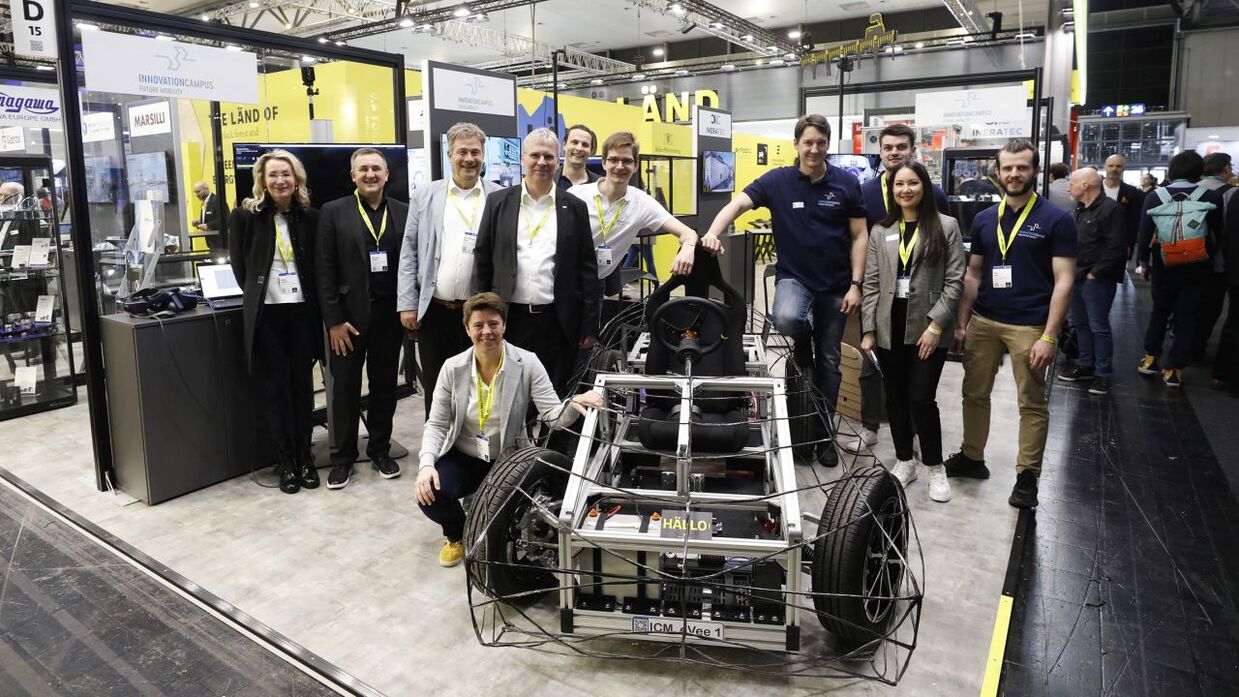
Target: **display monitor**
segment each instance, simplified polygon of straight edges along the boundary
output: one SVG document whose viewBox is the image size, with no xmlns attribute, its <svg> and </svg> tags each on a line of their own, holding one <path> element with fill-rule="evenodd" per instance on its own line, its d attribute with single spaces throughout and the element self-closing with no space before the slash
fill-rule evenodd
<svg viewBox="0 0 1239 697">
<path fill-rule="evenodd" d="M 844 170 L 856 177 L 861 184 L 877 177 L 881 172 L 879 155 L 851 154 L 827 154 L 827 163 L 829 167 L 836 167 Z"/>
<path fill-rule="evenodd" d="M 493 182 L 505 187 L 515 186 L 520 183 L 522 174 L 520 161 L 521 147 L 520 139 L 515 137 L 487 136 L 485 143 L 483 169 L 481 175 L 484 180 Z M 444 178 L 452 176 L 449 157 L 449 147 L 447 135 L 443 134 L 440 139 Z"/>
<path fill-rule="evenodd" d="M 166 203 L 170 201 L 170 195 L 168 181 L 168 157 L 164 151 L 132 154 L 126 157 L 126 171 L 131 201 L 144 200 L 156 198 Z"/>
<path fill-rule="evenodd" d="M 273 149 L 287 150 L 299 159 L 305 168 L 311 204 L 317 208 L 332 200 L 352 194 L 355 188 L 349 175 L 351 154 L 361 147 L 372 147 L 382 152 L 388 164 L 389 178 L 386 190 L 387 196 L 406 203 L 409 197 L 408 152 L 404 145 L 336 144 L 322 144 L 236 143 L 233 147 L 235 170 L 235 202 L 253 196 L 253 166 L 262 154 Z"/>
<path fill-rule="evenodd" d="M 703 151 L 702 156 L 702 188 L 704 193 L 715 193 L 732 192 L 735 188 L 736 161 L 734 152 L 728 151 Z"/>
</svg>

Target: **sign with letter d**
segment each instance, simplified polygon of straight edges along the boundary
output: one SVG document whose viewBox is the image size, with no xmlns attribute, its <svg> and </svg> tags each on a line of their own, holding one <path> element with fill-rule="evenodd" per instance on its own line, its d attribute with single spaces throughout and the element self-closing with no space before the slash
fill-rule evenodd
<svg viewBox="0 0 1239 697">
<path fill-rule="evenodd" d="M 53 59 L 57 58 L 57 45 L 55 31 L 55 12 L 53 0 L 10 0 L 10 7 L 12 18 L 14 49 L 18 55 L 49 58 Z"/>
</svg>

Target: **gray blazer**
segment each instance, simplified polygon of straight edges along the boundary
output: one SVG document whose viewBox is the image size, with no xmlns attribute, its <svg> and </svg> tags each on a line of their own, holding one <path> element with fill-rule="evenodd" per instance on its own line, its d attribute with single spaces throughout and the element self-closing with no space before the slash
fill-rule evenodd
<svg viewBox="0 0 1239 697">
<path fill-rule="evenodd" d="M 932 319 L 943 329 L 944 346 L 953 333 L 956 313 L 962 292 L 966 261 L 960 229 L 955 218 L 943 215 L 941 219 L 946 245 L 943 256 L 934 263 L 926 263 L 921 259 L 922 247 L 919 242 L 912 255 L 912 273 L 906 325 L 901 339 L 904 344 L 915 344 Z M 876 224 L 870 232 L 861 310 L 862 332 L 876 332 L 877 345 L 886 350 L 892 349 L 891 324 L 891 309 L 894 298 L 899 259 L 899 229 L 897 224 L 889 228 Z"/>
<path fill-rule="evenodd" d="M 500 404 L 495 412 L 502 435 L 500 453 L 531 445 L 525 427 L 525 418 L 531 399 L 539 414 L 540 420 L 554 429 L 561 429 L 572 423 L 579 413 L 558 397 L 545 369 L 535 354 L 505 341 L 504 365 L 501 371 L 498 396 Z M 430 414 L 426 420 L 419 457 L 421 467 L 429 466 L 452 448 L 460 434 L 468 407 L 468 399 L 473 388 L 472 371 L 475 351 L 472 347 L 450 358 L 444 363 L 437 381 Z"/>
<path fill-rule="evenodd" d="M 440 258 L 440 243 L 443 231 L 443 214 L 447 201 L 447 194 L 450 177 L 432 182 L 429 186 L 417 189 L 410 201 L 397 275 L 397 311 L 417 310 L 419 319 L 424 317 L 434 292 Z M 483 198 L 502 188 L 498 184 L 483 180 Z"/>
</svg>

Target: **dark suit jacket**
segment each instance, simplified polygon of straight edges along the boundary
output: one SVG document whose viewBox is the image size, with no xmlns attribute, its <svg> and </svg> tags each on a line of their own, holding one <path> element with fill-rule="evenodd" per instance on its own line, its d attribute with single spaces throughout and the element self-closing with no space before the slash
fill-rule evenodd
<svg viewBox="0 0 1239 697">
<path fill-rule="evenodd" d="M 321 209 L 318 226 L 316 278 L 318 297 L 325 325 L 329 327 L 348 321 L 360 332 L 365 332 L 369 324 L 371 303 L 369 283 L 370 273 L 367 240 L 370 234 L 357 209 L 356 197 L 349 195 L 326 203 Z M 393 235 L 392 242 L 396 245 L 388 260 L 390 272 L 395 278 L 408 212 L 408 204 L 386 197 L 386 203 L 389 219 L 385 236 Z"/>
<path fill-rule="evenodd" d="M 587 208 L 580 199 L 560 191 L 556 195 L 557 246 L 554 262 L 554 295 L 556 314 L 565 336 L 574 339 L 598 335 L 600 284 L 597 274 L 597 265 Z M 479 286 L 482 291 L 493 291 L 509 302 L 521 279 L 517 278 L 517 238 L 522 187 L 518 185 L 488 195 L 474 252 Z"/>
<path fill-rule="evenodd" d="M 199 202 L 200 210 L 200 222 L 207 227 L 207 234 L 215 234 L 214 239 L 208 239 L 208 246 L 213 249 L 228 249 L 228 232 L 229 210 L 225 201 L 216 193 L 212 192 L 205 201 Z"/>
<path fill-rule="evenodd" d="M 255 330 L 263 308 L 268 276 L 275 252 L 274 206 L 268 205 L 256 212 L 252 212 L 242 207 L 233 210 L 229 221 L 230 237 L 230 261 L 236 278 L 243 291 L 243 326 L 247 361 L 252 365 Z M 314 315 L 318 312 L 315 291 L 315 235 L 319 213 L 317 209 L 294 206 L 287 215 L 301 290 Z M 321 357 L 322 352 L 321 325 L 315 324 L 319 337 L 312 348 L 314 355 Z"/>
<path fill-rule="evenodd" d="M 1134 248 L 1136 244 L 1144 205 L 1145 193 L 1138 188 L 1125 182 L 1121 182 L 1116 203 L 1124 210 L 1125 242 L 1129 248 Z"/>
</svg>

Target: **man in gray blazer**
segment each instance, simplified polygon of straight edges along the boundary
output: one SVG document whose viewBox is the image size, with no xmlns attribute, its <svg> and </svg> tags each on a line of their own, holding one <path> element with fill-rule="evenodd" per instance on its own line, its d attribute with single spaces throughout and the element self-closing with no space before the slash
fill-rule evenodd
<svg viewBox="0 0 1239 697">
<path fill-rule="evenodd" d="M 446 359 L 467 349 L 470 344 L 462 324 L 461 313 L 464 301 L 478 290 L 474 256 L 478 227 L 489 194 L 500 189 L 498 185 L 481 179 L 486 134 L 473 123 L 458 123 L 448 130 L 450 174 L 416 191 L 410 203 L 399 265 L 397 307 L 402 325 L 411 332 L 416 331 L 421 362 L 426 415 L 429 415 L 439 372 Z"/>
</svg>

